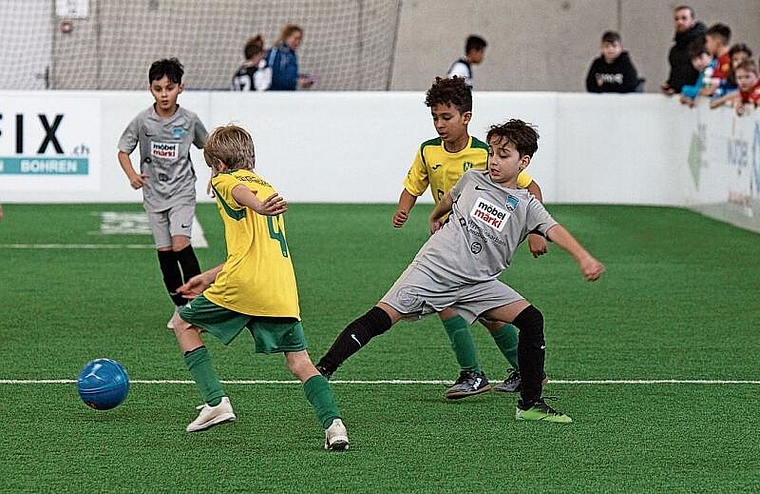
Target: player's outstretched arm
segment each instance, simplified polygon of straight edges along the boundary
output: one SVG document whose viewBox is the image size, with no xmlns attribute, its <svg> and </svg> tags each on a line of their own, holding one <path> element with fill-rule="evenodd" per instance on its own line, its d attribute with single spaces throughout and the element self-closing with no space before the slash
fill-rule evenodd
<svg viewBox="0 0 760 494">
<path fill-rule="evenodd" d="M 181 294 L 186 298 L 191 299 L 196 297 L 202 293 L 205 289 L 213 283 L 224 265 L 224 263 L 218 266 L 193 277 L 184 284 L 177 288 L 177 293 Z"/>
<path fill-rule="evenodd" d="M 604 265 L 592 256 L 580 244 L 563 226 L 558 224 L 547 230 L 547 235 L 549 239 L 572 255 L 578 263 L 584 277 L 589 281 L 595 281 L 604 273 L 605 269 Z"/>
<path fill-rule="evenodd" d="M 247 187 L 241 184 L 236 186 L 232 191 L 232 195 L 238 203 L 249 208 L 262 215 L 273 216 L 283 213 L 287 210 L 287 203 L 279 194 L 274 193 L 262 201 Z"/>
<path fill-rule="evenodd" d="M 404 188 L 400 196 L 396 210 L 392 219 L 392 223 L 395 228 L 401 228 L 407 220 L 410 212 L 416 202 L 417 197 L 410 193 Z"/>
<path fill-rule="evenodd" d="M 446 192 L 435 207 L 431 213 L 429 220 L 431 234 L 439 230 L 443 225 L 445 216 L 451 211 L 453 203 L 453 199 L 450 192 Z"/>
</svg>

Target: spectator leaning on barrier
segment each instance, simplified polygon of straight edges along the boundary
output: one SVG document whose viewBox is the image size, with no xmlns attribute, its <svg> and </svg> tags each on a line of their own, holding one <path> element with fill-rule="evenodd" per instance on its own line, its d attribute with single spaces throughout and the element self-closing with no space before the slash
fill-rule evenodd
<svg viewBox="0 0 760 494">
<path fill-rule="evenodd" d="M 689 54 L 689 45 L 696 40 L 703 40 L 706 29 L 704 24 L 696 20 L 693 8 L 686 6 L 679 6 L 674 9 L 674 20 L 676 32 L 674 39 L 675 43 L 670 49 L 668 58 L 670 66 L 670 73 L 666 82 L 662 84 L 661 89 L 665 94 L 671 95 L 680 93 L 685 84 L 694 84 L 700 73 L 692 66 Z"/>
<path fill-rule="evenodd" d="M 605 31 L 601 39 L 601 55 L 595 59 L 589 69 L 586 80 L 586 87 L 588 92 L 597 93 L 626 93 L 635 92 L 639 83 L 639 77 L 627 51 L 623 50 L 619 33 L 612 31 Z"/>
<path fill-rule="evenodd" d="M 705 34 L 705 41 L 708 52 L 717 60 L 717 65 L 714 77 L 723 79 L 727 76 L 730 69 L 730 49 L 731 29 L 726 25 L 721 23 L 717 23 L 709 27 Z"/>
<path fill-rule="evenodd" d="M 472 35 L 467 38 L 465 46 L 465 57 L 459 59 L 451 65 L 446 76 L 450 78 L 455 76 L 462 77 L 467 85 L 473 87 L 473 82 L 472 65 L 480 64 L 484 60 L 485 52 L 487 45 L 486 40 L 479 36 Z"/>
<path fill-rule="evenodd" d="M 760 104 L 760 76 L 757 64 L 751 59 L 747 59 L 736 67 L 736 76 L 739 87 L 739 100 L 736 105 L 736 113 L 740 115 L 744 114 L 747 106 L 755 108 Z"/>
<path fill-rule="evenodd" d="M 239 67 L 232 79 L 232 90 L 245 91 L 264 91 L 270 88 L 272 81 L 272 69 L 267 65 L 266 53 L 264 49 L 264 41 L 260 34 L 249 39 L 244 46 L 245 63 Z"/>
<path fill-rule="evenodd" d="M 715 108 L 727 102 L 726 97 L 730 95 L 738 90 L 738 85 L 736 81 L 735 70 L 742 62 L 752 57 L 752 51 L 745 43 L 737 43 L 730 48 L 729 52 L 730 62 L 730 66 L 727 77 L 721 81 L 717 91 L 716 91 L 710 104 L 710 108 Z"/>
<path fill-rule="evenodd" d="M 712 94 L 714 85 L 717 85 L 717 81 L 712 78 L 716 65 L 716 61 L 708 52 L 706 46 L 699 40 L 693 42 L 689 49 L 689 55 L 693 68 L 698 71 L 698 77 L 696 83 L 692 85 L 683 85 L 680 100 L 683 104 L 693 107 L 698 96 Z"/>
</svg>

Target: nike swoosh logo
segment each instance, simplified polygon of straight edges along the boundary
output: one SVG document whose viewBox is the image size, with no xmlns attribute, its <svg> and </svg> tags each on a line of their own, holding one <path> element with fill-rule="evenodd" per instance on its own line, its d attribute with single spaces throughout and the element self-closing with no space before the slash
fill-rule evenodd
<svg viewBox="0 0 760 494">
<path fill-rule="evenodd" d="M 434 170 L 436 170 L 442 166 L 439 164 L 436 165 L 431 168 Z"/>
<path fill-rule="evenodd" d="M 475 190 L 483 191 L 487 190 L 487 188 L 481 187 L 477 185 L 475 186 Z"/>
<path fill-rule="evenodd" d="M 181 228 L 188 228 L 192 225 L 190 224 L 186 224 L 188 225 L 182 224 L 181 223 Z"/>
<path fill-rule="evenodd" d="M 353 340 L 356 341 L 360 348 L 362 346 L 361 342 L 358 340 L 354 334 L 352 334 L 350 335 Z"/>
</svg>

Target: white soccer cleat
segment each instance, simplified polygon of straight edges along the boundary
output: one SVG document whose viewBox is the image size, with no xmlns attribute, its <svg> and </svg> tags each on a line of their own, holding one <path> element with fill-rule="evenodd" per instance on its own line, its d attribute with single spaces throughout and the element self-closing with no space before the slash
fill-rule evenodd
<svg viewBox="0 0 760 494">
<path fill-rule="evenodd" d="M 332 451 L 341 451 L 349 449 L 349 442 L 346 428 L 341 419 L 334 419 L 331 425 L 325 431 L 325 449 Z"/>
<path fill-rule="evenodd" d="M 211 406 L 207 404 L 201 405 L 196 408 L 200 410 L 198 417 L 186 427 L 186 432 L 199 432 L 220 424 L 235 421 L 236 417 L 230 403 L 229 398 L 225 396 L 217 406 Z"/>
</svg>

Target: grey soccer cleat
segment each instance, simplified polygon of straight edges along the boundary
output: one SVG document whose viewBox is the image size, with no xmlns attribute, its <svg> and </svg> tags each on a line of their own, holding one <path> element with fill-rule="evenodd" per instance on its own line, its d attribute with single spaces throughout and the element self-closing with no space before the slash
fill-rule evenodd
<svg viewBox="0 0 760 494">
<path fill-rule="evenodd" d="M 444 395 L 446 399 L 453 400 L 460 399 L 479 394 L 490 390 L 491 387 L 484 373 L 470 370 L 462 370 L 459 377 L 452 387 L 447 389 Z"/>
</svg>

